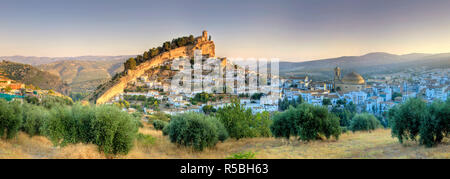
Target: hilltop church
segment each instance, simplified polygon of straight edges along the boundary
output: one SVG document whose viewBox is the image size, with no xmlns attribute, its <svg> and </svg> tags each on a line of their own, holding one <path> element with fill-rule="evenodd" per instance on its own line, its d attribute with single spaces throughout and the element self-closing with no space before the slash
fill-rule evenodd
<svg viewBox="0 0 450 179">
<path fill-rule="evenodd" d="M 333 85 L 336 92 L 340 92 L 345 93 L 352 91 L 359 91 L 364 89 L 366 85 L 364 78 L 359 74 L 355 72 L 352 72 L 345 75 L 341 78 L 341 69 L 337 66 L 334 70 L 334 74 Z"/>
</svg>

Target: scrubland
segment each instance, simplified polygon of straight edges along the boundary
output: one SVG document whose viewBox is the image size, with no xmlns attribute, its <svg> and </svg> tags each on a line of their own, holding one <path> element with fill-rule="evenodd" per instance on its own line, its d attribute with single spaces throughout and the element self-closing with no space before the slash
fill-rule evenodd
<svg viewBox="0 0 450 179">
<path fill-rule="evenodd" d="M 385 158 L 441 158 L 450 159 L 450 138 L 445 138 L 443 142 L 435 147 L 431 148 L 427 148 L 423 146 L 419 146 L 418 142 L 412 141 L 407 141 L 401 145 L 396 138 L 392 138 L 390 129 L 378 129 L 372 132 L 349 132 L 342 134 L 338 141 L 333 139 L 304 142 L 293 139 L 288 140 L 284 139 L 266 138 L 246 138 L 238 140 L 233 139 L 229 139 L 224 142 L 219 142 L 215 147 L 206 149 L 200 152 L 188 147 L 179 146 L 170 142 L 167 136 L 163 136 L 161 131 L 153 129 L 153 126 L 145 124 L 142 128 L 139 129 L 139 133 L 150 135 L 153 138 L 144 140 L 136 140 L 133 148 L 126 156 L 117 156 L 114 158 L 125 159 L 136 159 L 140 158 L 149 159 L 222 159 L 239 152 L 254 152 L 257 159 L 327 159 L 342 158 L 346 159 L 359 158 L 372 158 L 376 159 Z M 21 133 L 16 137 L 9 140 L 0 139 L 0 159 L 6 159 L 21 158 L 30 159 L 100 159 L 106 158 L 105 155 L 99 152 L 97 146 L 90 144 L 73 144 L 63 147 L 55 147 L 47 138 L 40 136 L 29 137 L 26 133 Z"/>
</svg>

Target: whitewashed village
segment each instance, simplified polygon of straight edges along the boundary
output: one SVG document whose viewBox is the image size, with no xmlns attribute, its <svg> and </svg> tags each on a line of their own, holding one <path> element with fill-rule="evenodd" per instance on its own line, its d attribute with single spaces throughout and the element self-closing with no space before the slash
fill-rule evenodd
<svg viewBox="0 0 450 179">
<path fill-rule="evenodd" d="M 226 58 L 211 58 L 207 56 L 200 59 L 191 59 L 181 63 L 175 60 L 167 61 L 150 69 L 144 74 L 129 82 L 124 92 L 117 95 L 107 103 L 114 103 L 119 105 L 130 112 L 140 111 L 147 115 L 161 112 L 172 115 L 191 111 L 196 112 L 207 112 L 206 110 L 214 110 L 231 103 L 231 99 L 238 98 L 241 105 L 255 113 L 266 111 L 271 113 L 278 111 L 282 101 L 299 101 L 316 105 L 327 106 L 330 110 L 334 107 L 338 108 L 349 104 L 354 106 L 358 112 L 367 112 L 379 116 L 384 116 L 387 111 L 397 104 L 403 103 L 409 98 L 420 97 L 430 103 L 436 100 L 446 101 L 450 94 L 449 89 L 449 69 L 413 70 L 391 74 L 369 76 L 367 79 L 355 72 L 351 72 L 344 74 L 340 71 L 347 71 L 338 67 L 329 70 L 334 74 L 332 79 L 324 81 L 313 81 L 309 76 L 297 77 L 281 77 L 276 74 L 267 75 L 268 70 L 261 73 L 259 69 L 239 66 Z M 186 86 L 177 84 L 191 84 Z M 181 74 L 182 78 L 176 79 Z M 184 59 L 189 57 L 179 57 Z"/>
</svg>

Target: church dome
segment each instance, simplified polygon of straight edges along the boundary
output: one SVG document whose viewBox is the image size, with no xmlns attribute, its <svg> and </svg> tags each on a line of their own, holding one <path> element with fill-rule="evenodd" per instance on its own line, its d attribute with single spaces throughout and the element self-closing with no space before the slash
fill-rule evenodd
<svg viewBox="0 0 450 179">
<path fill-rule="evenodd" d="M 361 85 L 365 83 L 365 81 L 363 77 L 359 74 L 354 72 L 352 72 L 347 74 L 343 77 L 342 81 L 343 83 L 352 84 L 357 84 Z"/>
</svg>

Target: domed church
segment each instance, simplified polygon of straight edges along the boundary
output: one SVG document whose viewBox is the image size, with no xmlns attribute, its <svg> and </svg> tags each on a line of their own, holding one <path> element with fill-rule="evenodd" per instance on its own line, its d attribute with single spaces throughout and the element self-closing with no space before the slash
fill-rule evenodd
<svg viewBox="0 0 450 179">
<path fill-rule="evenodd" d="M 337 66 L 334 70 L 334 79 L 333 79 L 335 91 L 340 92 L 346 93 L 352 91 L 359 91 L 364 89 L 366 84 L 364 78 L 359 74 L 355 72 L 348 73 L 341 78 L 341 69 Z"/>
</svg>

